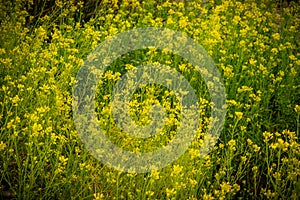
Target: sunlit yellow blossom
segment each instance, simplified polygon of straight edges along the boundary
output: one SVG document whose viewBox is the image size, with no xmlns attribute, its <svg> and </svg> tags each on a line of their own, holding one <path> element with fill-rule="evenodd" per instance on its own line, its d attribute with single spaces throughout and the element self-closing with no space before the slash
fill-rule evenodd
<svg viewBox="0 0 300 200">
<path fill-rule="evenodd" d="M 102 200 L 106 198 L 104 198 L 105 196 L 101 193 L 95 193 L 93 194 L 94 200 Z"/>
<path fill-rule="evenodd" d="M 60 156 L 59 159 L 62 165 L 66 165 L 68 160 L 68 158 L 63 157 L 65 156 Z"/>
<path fill-rule="evenodd" d="M 276 40 L 280 40 L 281 37 L 279 33 L 275 33 L 271 35 L 273 36 L 272 37 Z"/>
<path fill-rule="evenodd" d="M 241 112 L 235 112 L 236 117 L 237 115 L 237 120 L 238 120 L 242 119 L 243 115 L 243 113 Z"/>
<path fill-rule="evenodd" d="M 167 197 L 170 197 L 176 194 L 177 193 L 175 189 L 173 187 L 172 189 L 166 188 L 166 193 Z"/>
<path fill-rule="evenodd" d="M 239 88 L 238 87 L 238 91 L 237 89 L 238 93 L 240 93 L 246 91 L 251 91 L 254 89 L 252 88 L 247 86 L 243 86 Z"/>
<path fill-rule="evenodd" d="M 6 146 L 6 142 L 5 144 L 2 140 L 0 143 L 0 151 L 5 149 L 7 145 Z"/>
<path fill-rule="evenodd" d="M 174 176 L 180 174 L 183 169 L 183 167 L 179 165 L 174 165 L 173 168 L 173 173 L 172 171 L 171 176 Z"/>
<path fill-rule="evenodd" d="M 265 132 L 267 131 L 263 132 L 264 140 L 264 142 L 267 142 L 273 139 L 273 134 L 269 132 Z"/>
<path fill-rule="evenodd" d="M 158 180 L 160 177 L 160 172 L 158 171 L 154 171 L 151 173 L 151 177 L 155 179 L 156 180 Z"/>
<path fill-rule="evenodd" d="M 294 55 L 290 55 L 289 57 L 292 61 L 296 61 L 297 59 Z"/>
<path fill-rule="evenodd" d="M 297 114 L 300 114 L 300 106 L 299 105 L 295 105 L 294 110 Z"/>
<path fill-rule="evenodd" d="M 228 142 L 229 148 L 233 150 L 234 152 L 236 149 L 236 141 L 232 139 L 233 140 L 231 140 Z"/>
</svg>

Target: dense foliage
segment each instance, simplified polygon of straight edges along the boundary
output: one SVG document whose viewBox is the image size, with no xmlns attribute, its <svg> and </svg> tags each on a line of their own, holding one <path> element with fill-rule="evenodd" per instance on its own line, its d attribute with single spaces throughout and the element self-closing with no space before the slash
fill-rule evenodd
<svg viewBox="0 0 300 200">
<path fill-rule="evenodd" d="M 300 6 L 294 2 L 254 1 L 237 1 L 229 0 L 200 2 L 195 0 L 183 1 L 94 0 L 83 2 L 77 0 L 69 1 L 29 1 L 21 0 L 7 1 L 1 0 L 0 7 L 0 85 L 0 196 L 22 199 L 201 199 L 296 199 L 300 191 L 300 143 L 299 138 L 300 128 L 300 54 L 299 50 Z M 200 160 L 199 152 L 209 120 L 210 101 L 205 84 L 195 72 L 195 67 L 175 55 L 154 49 L 135 51 L 115 61 L 109 68 L 101 79 L 97 92 L 97 110 L 100 124 L 107 132 L 108 137 L 117 144 L 135 152 L 149 151 L 169 142 L 176 133 L 176 126 L 180 118 L 176 114 L 180 108 L 172 92 L 157 85 L 147 85 L 139 89 L 132 98 L 130 110 L 133 119 L 141 125 L 149 123 L 148 109 L 155 103 L 161 103 L 168 112 L 168 126 L 161 135 L 145 142 L 130 137 L 113 125 L 110 109 L 111 91 L 122 75 L 140 63 L 157 62 L 171 66 L 184 75 L 195 89 L 201 103 L 201 119 L 197 137 L 187 152 L 179 159 L 171 165 L 151 173 L 137 174 L 119 172 L 102 164 L 92 157 L 81 142 L 74 126 L 72 115 L 72 89 L 77 72 L 86 57 L 99 43 L 116 34 L 136 27 L 164 27 L 185 33 L 203 46 L 213 59 L 221 73 L 226 88 L 227 98 L 227 113 L 225 125 L 217 144 L 208 155 Z"/>
</svg>

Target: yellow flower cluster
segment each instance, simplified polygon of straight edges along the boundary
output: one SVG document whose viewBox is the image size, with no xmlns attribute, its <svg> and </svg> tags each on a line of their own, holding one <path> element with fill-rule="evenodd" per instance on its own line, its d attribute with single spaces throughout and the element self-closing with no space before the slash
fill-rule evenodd
<svg viewBox="0 0 300 200">
<path fill-rule="evenodd" d="M 297 198 L 299 187 L 300 152 L 299 135 L 300 120 L 299 91 L 300 55 L 298 51 L 299 43 L 298 33 L 300 28 L 299 18 L 300 7 L 291 1 L 289 6 L 269 1 L 248 1 L 244 2 L 229 0 L 199 2 L 195 0 L 185 1 L 157 1 L 119 0 L 95 2 L 69 1 L 55 1 L 55 5 L 45 3 L 40 14 L 35 13 L 41 9 L 31 1 L 16 0 L 4 2 L 0 5 L 0 13 L 2 29 L 0 33 L 0 74 L 1 78 L 0 101 L 0 158 L 3 166 L 0 170 L 1 180 L 5 180 L 1 189 L 13 191 L 20 198 L 52 198 L 69 199 L 72 194 L 73 198 L 116 199 L 229 199 L 241 196 L 248 198 Z M 215 136 L 207 136 L 213 105 L 207 88 L 214 88 L 215 82 L 205 83 L 201 74 L 213 75 L 201 66 L 195 66 L 171 52 L 150 47 L 145 50 L 137 50 L 121 56 L 114 61 L 103 74 L 97 86 L 95 106 L 99 124 L 105 131 L 106 136 L 117 146 L 133 153 L 144 153 L 157 150 L 171 142 L 179 130 L 182 116 L 180 101 L 174 92 L 162 86 L 153 84 L 144 84 L 133 93 L 128 103 L 130 116 L 136 125 L 146 126 L 152 123 L 151 108 L 155 105 L 161 105 L 166 112 L 165 126 L 155 136 L 145 139 L 135 138 L 119 128 L 112 114 L 112 93 L 116 84 L 126 72 L 137 69 L 140 65 L 150 63 L 160 63 L 173 67 L 189 81 L 199 99 L 199 128 L 195 139 L 188 150 L 176 161 L 166 168 L 143 174 L 127 174 L 115 171 L 95 160 L 81 142 L 74 126 L 72 115 L 72 91 L 76 78 L 76 74 L 88 54 L 101 42 L 116 34 L 133 28 L 148 27 L 162 27 L 180 31 L 196 40 L 212 57 L 221 73 L 226 89 L 227 98 L 225 107 L 227 111 L 226 122 L 216 146 L 211 148 L 210 154 L 199 159 L 205 136 L 213 142 L 217 140 Z M 173 80 L 167 79 L 167 85 L 175 84 Z M 98 74 L 99 70 L 96 65 L 93 73 Z M 186 94 L 185 90 L 180 90 L 180 94 Z M 150 74 L 144 74 L 145 78 Z"/>
</svg>

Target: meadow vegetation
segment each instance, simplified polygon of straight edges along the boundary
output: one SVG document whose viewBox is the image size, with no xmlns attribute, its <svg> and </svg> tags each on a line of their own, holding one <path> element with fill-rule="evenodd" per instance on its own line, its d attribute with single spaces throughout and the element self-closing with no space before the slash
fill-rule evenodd
<svg viewBox="0 0 300 200">
<path fill-rule="evenodd" d="M 208 0 L 205 4 L 195 0 L 185 1 L 170 1 L 108 0 L 83 2 L 75 0 L 67 1 L 35 1 L 39 6 L 32 1 L 19 0 L 9 1 L 0 0 L 0 9 L 0 162 L 0 196 L 21 199 L 297 199 L 300 192 L 300 54 L 299 50 L 300 40 L 300 6 L 293 2 L 265 0 L 260 1 Z M 83 145 L 75 128 L 72 113 L 72 90 L 77 72 L 90 52 L 100 43 L 116 34 L 137 27 L 162 27 L 172 29 L 186 34 L 202 45 L 213 59 L 222 76 L 226 90 L 227 112 L 225 126 L 216 145 L 208 155 L 200 159 L 199 152 L 210 118 L 210 100 L 206 85 L 195 67 L 177 55 L 151 48 L 130 52 L 113 62 L 101 79 L 97 90 L 96 101 L 99 124 L 114 143 L 125 149 L 136 152 L 147 152 L 167 144 L 176 133 L 180 119 L 180 106 L 173 92 L 158 85 L 146 85 L 137 90 L 131 99 L 130 108 L 131 117 L 137 124 L 144 125 L 149 123 L 148 111 L 153 104 L 160 103 L 167 112 L 167 125 L 160 134 L 144 141 L 136 139 L 121 131 L 114 123 L 111 112 L 111 96 L 114 86 L 126 72 L 144 63 L 161 63 L 175 68 L 190 82 L 199 98 L 201 118 L 197 137 L 187 151 L 171 165 L 159 170 L 141 174 L 120 172 L 104 165 L 93 157 Z"/>
</svg>

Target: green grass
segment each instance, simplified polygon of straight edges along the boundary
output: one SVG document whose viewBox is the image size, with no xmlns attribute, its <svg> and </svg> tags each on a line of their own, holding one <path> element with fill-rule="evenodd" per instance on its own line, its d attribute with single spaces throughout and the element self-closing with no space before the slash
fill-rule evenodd
<svg viewBox="0 0 300 200">
<path fill-rule="evenodd" d="M 39 7 L 27 1 L 1 1 L 0 6 L 0 85 L 0 195 L 4 200 L 10 196 L 16 199 L 247 199 L 296 199 L 300 191 L 300 144 L 299 140 L 300 92 L 299 14 L 300 8 L 294 1 L 289 3 L 276 1 L 208 1 L 205 5 L 195 1 L 139 1 L 135 0 L 113 1 L 90 1 L 83 4 L 77 1 L 55 2 L 47 1 Z M 175 95 L 167 88 L 154 84 L 139 88 L 131 98 L 130 114 L 135 123 L 142 125 L 150 124 L 148 112 L 154 103 L 159 103 L 167 110 L 168 124 L 159 134 L 145 140 L 134 138 L 122 131 L 114 122 L 110 108 L 113 88 L 122 75 L 141 64 L 157 62 L 167 65 L 177 70 L 191 83 L 199 99 L 201 116 L 196 138 L 190 147 L 178 160 L 162 169 L 144 174 L 132 174 L 118 171 L 103 164 L 94 158 L 83 145 L 75 128 L 72 113 L 72 92 L 76 74 L 89 53 L 100 43 L 111 36 L 136 27 L 163 27 L 185 33 L 199 43 L 211 55 L 223 78 L 227 96 L 227 114 L 224 128 L 217 143 L 209 154 L 202 159 L 198 156 L 209 121 L 210 111 L 210 99 L 205 82 L 192 64 L 177 55 L 159 50 L 147 49 L 134 51 L 120 57 L 111 64 L 98 85 L 96 98 L 97 112 L 99 123 L 111 140 L 120 147 L 133 152 L 147 152 L 165 145 L 176 135 L 180 121 L 180 105 Z"/>
</svg>

